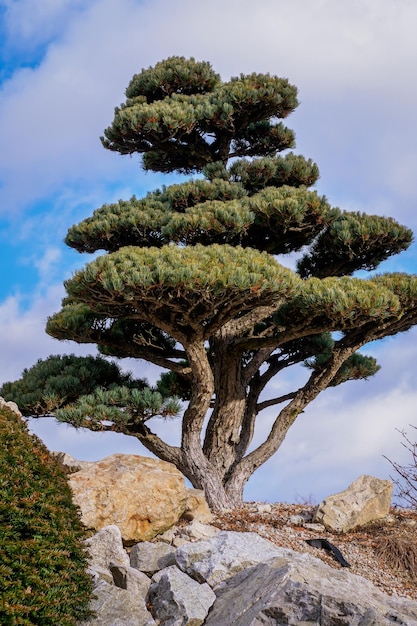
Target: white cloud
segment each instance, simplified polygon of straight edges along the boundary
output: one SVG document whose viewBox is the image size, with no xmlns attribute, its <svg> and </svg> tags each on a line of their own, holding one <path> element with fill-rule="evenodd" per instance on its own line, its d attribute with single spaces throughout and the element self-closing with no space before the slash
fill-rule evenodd
<svg viewBox="0 0 417 626">
<path fill-rule="evenodd" d="M 29 47 L 32 51 L 40 45 L 53 39 L 64 32 L 69 21 L 75 12 L 80 11 L 87 3 L 83 0 L 2 0 L 4 10 L 3 19 L 8 45 L 14 49 L 27 50 Z"/>
<path fill-rule="evenodd" d="M 7 297 L 0 305 L 0 343 L 2 355 L 0 362 L 0 384 L 20 378 L 23 369 L 31 366 L 40 358 L 45 358 L 51 354 L 60 354 L 69 353 L 84 354 L 96 352 L 94 346 L 79 346 L 73 342 L 59 342 L 46 335 L 45 328 L 47 317 L 60 308 L 60 302 L 64 293 L 63 286 L 51 286 L 43 295 L 34 295 L 28 307 L 23 298 L 16 296 Z"/>
<path fill-rule="evenodd" d="M 62 256 L 62 250 L 56 247 L 51 247 L 46 249 L 41 257 L 33 259 L 32 261 L 39 273 L 41 283 L 47 280 L 49 285 L 51 275 L 54 267 L 61 258 Z"/>
</svg>

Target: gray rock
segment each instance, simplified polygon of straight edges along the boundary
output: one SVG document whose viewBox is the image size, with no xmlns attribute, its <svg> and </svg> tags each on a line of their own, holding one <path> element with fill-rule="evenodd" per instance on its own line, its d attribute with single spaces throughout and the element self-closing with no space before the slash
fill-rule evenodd
<svg viewBox="0 0 417 626">
<path fill-rule="evenodd" d="M 200 626 L 204 621 L 216 597 L 210 586 L 205 583 L 200 584 L 181 571 L 175 566 L 171 566 L 159 572 L 153 576 L 147 600 L 152 607 L 152 611 L 154 616 L 162 626 Z"/>
<path fill-rule="evenodd" d="M 91 572 L 94 579 L 96 596 L 91 605 L 97 612 L 97 617 L 81 626 L 198 626 L 203 623 L 208 626 L 337 626 L 417 626 L 417 602 L 384 594 L 367 580 L 342 569 L 336 569 L 309 555 L 278 547 L 254 533 L 221 532 L 209 540 L 191 543 L 174 551 L 177 566 L 171 565 L 154 574 L 151 583 L 144 573 L 130 566 L 117 527 L 107 527 L 88 540 L 94 557 Z M 153 606 L 148 612 L 144 598 Z M 150 544 L 167 548 L 167 544 Z"/>
<path fill-rule="evenodd" d="M 90 568 L 87 568 L 87 573 L 91 576 L 93 580 L 94 586 L 97 586 L 101 579 L 110 584 L 113 584 L 114 580 L 111 571 L 107 567 L 105 568 L 94 564 L 94 569 Z"/>
<path fill-rule="evenodd" d="M 220 532 L 220 531 L 217 527 L 197 521 L 193 521 L 186 526 L 179 528 L 179 532 L 176 536 L 177 539 L 180 538 L 193 542 L 197 541 L 206 540 L 211 538 Z"/>
<path fill-rule="evenodd" d="M 152 540 L 155 542 L 161 542 L 166 543 L 170 545 L 172 545 L 176 535 L 176 530 L 177 530 L 175 526 L 174 526 L 164 532 L 158 535 Z"/>
<path fill-rule="evenodd" d="M 177 548 L 176 555 L 176 563 L 181 569 L 199 582 L 207 582 L 212 588 L 224 580 L 231 577 L 241 570 L 260 562 L 268 560 L 280 554 L 280 549 L 272 543 L 251 532 L 244 533 L 229 531 L 222 531 L 209 540 L 190 544 Z"/>
<path fill-rule="evenodd" d="M 149 542 L 141 542 L 134 545 L 130 552 L 130 563 L 131 567 L 141 571 L 151 576 L 156 572 L 169 566 L 175 564 L 175 548 L 162 542 L 153 543 Z"/>
<path fill-rule="evenodd" d="M 314 521 L 322 524 L 329 530 L 337 532 L 346 532 L 358 526 L 386 517 L 389 513 L 393 488 L 393 483 L 387 480 L 383 480 L 367 475 L 363 475 L 353 482 L 346 490 L 328 497 L 318 506 L 314 517 Z"/>
<path fill-rule="evenodd" d="M 91 466 L 94 462 L 85 461 L 81 461 L 77 459 L 66 453 L 57 451 L 54 451 L 50 453 L 65 467 L 68 473 L 74 473 L 85 467 Z"/>
<path fill-rule="evenodd" d="M 298 514 L 292 515 L 289 517 L 289 523 L 293 525 L 302 526 L 304 526 L 311 523 L 313 519 L 313 514 L 309 511 L 302 511 L 302 512 Z"/>
<path fill-rule="evenodd" d="M 308 555 L 284 550 L 282 555 L 266 562 L 255 565 L 240 572 L 217 587 L 216 592 L 217 597 L 204 626 L 220 626 L 232 624 L 236 626 L 296 626 L 308 625 L 315 626 L 417 626 L 417 603 L 405 599 L 393 598 L 384 594 L 364 578 L 348 573 L 344 570 L 337 570 Z"/>
<path fill-rule="evenodd" d="M 142 572 L 132 567 L 128 567 L 116 564 L 110 563 L 110 570 L 114 584 L 118 587 L 132 592 L 138 595 L 145 600 L 151 583 L 150 578 Z"/>
<path fill-rule="evenodd" d="M 94 535 L 85 541 L 90 558 L 90 569 L 103 568 L 109 569 L 110 562 L 128 566 L 130 565 L 129 558 L 123 547 L 122 539 L 120 529 L 113 524 L 102 529 Z"/>
<path fill-rule="evenodd" d="M 271 504 L 263 503 L 256 503 L 255 508 L 256 511 L 261 514 L 265 514 L 270 513 L 272 512 L 272 508 Z"/>
<path fill-rule="evenodd" d="M 102 579 L 94 590 L 94 597 L 90 604 L 91 608 L 96 612 L 96 617 L 90 620 L 79 623 L 78 626 L 157 626 L 152 616 L 146 608 L 145 602 L 132 593 L 128 591 L 107 583 Z"/>
</svg>

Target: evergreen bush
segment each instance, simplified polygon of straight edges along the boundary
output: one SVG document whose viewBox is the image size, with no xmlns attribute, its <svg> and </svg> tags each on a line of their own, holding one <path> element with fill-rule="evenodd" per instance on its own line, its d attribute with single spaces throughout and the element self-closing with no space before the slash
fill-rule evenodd
<svg viewBox="0 0 417 626">
<path fill-rule="evenodd" d="M 86 571 L 87 557 L 82 541 L 85 532 L 80 520 L 79 512 L 72 500 L 71 492 L 64 469 L 50 454 L 44 445 L 37 437 L 30 434 L 25 421 L 7 407 L 0 407 L 0 577 L 1 584 L 0 623 L 4 626 L 26 625 L 51 626 L 73 626 L 90 615 L 89 602 L 92 591 L 92 580 Z"/>
</svg>

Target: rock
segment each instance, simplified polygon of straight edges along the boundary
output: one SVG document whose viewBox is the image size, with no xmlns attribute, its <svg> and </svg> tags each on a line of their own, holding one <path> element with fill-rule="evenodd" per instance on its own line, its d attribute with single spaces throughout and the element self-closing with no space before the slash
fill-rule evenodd
<svg viewBox="0 0 417 626">
<path fill-rule="evenodd" d="M 101 579 L 94 590 L 94 597 L 91 602 L 91 608 L 95 611 L 97 616 L 87 621 L 82 622 L 77 626 L 157 626 L 152 616 L 146 607 L 145 602 L 132 593 L 128 591 L 107 583 Z"/>
<path fill-rule="evenodd" d="M 80 470 L 69 475 L 69 482 L 73 491 L 75 503 L 80 507 L 82 522 L 88 527 L 96 530 L 115 524 L 120 528 L 124 542 L 128 544 L 149 540 L 159 533 L 163 532 L 177 522 L 185 510 L 187 499 L 184 478 L 174 465 L 159 460 L 133 455 L 115 454 L 99 461 L 82 466 Z"/>
<path fill-rule="evenodd" d="M 255 505 L 256 511 L 260 514 L 268 514 L 272 512 L 272 507 L 270 504 L 264 503 L 258 503 Z"/>
<path fill-rule="evenodd" d="M 16 403 L 12 401 L 5 401 L 3 397 L 0 397 L 0 408 L 5 407 L 9 408 L 11 411 L 20 417 L 22 417 L 22 414 L 19 409 Z"/>
<path fill-rule="evenodd" d="M 123 547 L 120 530 L 115 524 L 102 529 L 97 533 L 85 541 L 89 556 L 89 564 L 91 569 L 98 571 L 99 568 L 109 569 L 110 563 L 130 566 L 129 558 Z"/>
<path fill-rule="evenodd" d="M 130 563 L 131 567 L 135 568 L 151 576 L 156 572 L 169 566 L 175 564 L 175 549 L 174 547 L 161 542 L 154 543 L 148 542 L 141 542 L 133 546 L 130 552 Z"/>
<path fill-rule="evenodd" d="M 105 568 L 97 565 L 95 565 L 93 570 L 91 567 L 87 568 L 87 571 L 93 580 L 94 586 L 97 586 L 100 580 L 102 580 L 109 584 L 113 584 L 114 582 L 113 576 L 109 568 Z"/>
<path fill-rule="evenodd" d="M 85 461 L 81 461 L 76 459 L 67 453 L 54 451 L 50 453 L 64 466 L 68 473 L 73 473 L 78 471 L 85 467 L 91 466 L 94 462 Z"/>
<path fill-rule="evenodd" d="M 209 540 L 188 544 L 177 549 L 175 557 L 178 567 L 195 579 L 200 582 L 208 582 L 212 588 L 224 580 L 231 577 L 241 570 L 263 561 L 270 559 L 279 554 L 279 548 L 267 540 L 252 532 L 243 533 L 230 531 L 222 531 Z"/>
<path fill-rule="evenodd" d="M 390 625 L 417 626 L 417 603 L 385 595 L 364 578 L 332 568 L 315 558 L 305 554 L 292 553 L 288 550 L 280 556 L 268 561 L 245 569 L 221 584 L 216 590 L 216 601 L 205 622 L 205 626 L 217 626 L 229 624 L 236 626 L 286 625 L 291 626 L 307 625 L 358 626 L 386 626 Z"/>
<path fill-rule="evenodd" d="M 128 558 L 122 547 L 120 534 L 111 527 L 102 530 L 87 541 L 98 552 L 100 545 L 105 553 L 96 555 L 93 563 L 96 597 L 90 606 L 97 611 L 97 618 L 77 626 L 198 626 L 202 624 L 209 626 L 299 626 L 303 624 L 337 626 L 417 626 L 417 602 L 384 594 L 369 581 L 344 569 L 337 569 L 306 553 L 302 554 L 275 545 L 253 533 L 221 532 L 211 539 L 179 548 L 174 552 L 177 565 L 171 565 L 154 574 L 151 581 L 140 571 L 120 562 Z M 118 555 L 118 565 L 109 561 L 109 554 Z M 155 546 L 170 547 L 156 542 Z M 107 572 L 103 572 L 108 561 Z"/>
<path fill-rule="evenodd" d="M 188 543 L 198 541 L 209 539 L 220 532 L 220 529 L 214 526 L 196 521 L 193 521 L 185 526 L 173 527 L 161 535 L 158 535 L 155 539 L 155 541 L 162 541 L 176 547 L 179 547 Z"/>
<path fill-rule="evenodd" d="M 110 563 L 109 568 L 115 585 L 120 588 L 125 589 L 139 595 L 144 601 L 146 597 L 150 586 L 150 578 L 142 572 L 132 567 L 123 566 L 118 564 Z"/>
<path fill-rule="evenodd" d="M 310 523 L 310 526 L 313 518 L 311 511 L 302 511 L 301 513 L 297 514 L 291 515 L 288 520 L 291 525 L 300 526 L 305 526 L 307 527 Z"/>
<path fill-rule="evenodd" d="M 172 545 L 176 536 L 177 530 L 175 526 L 173 526 L 164 532 L 156 536 L 154 539 L 155 542 L 163 542 Z"/>
<path fill-rule="evenodd" d="M 184 527 L 178 529 L 179 531 L 176 536 L 184 539 L 188 542 L 192 542 L 210 539 L 220 532 L 220 529 L 209 524 L 204 524 L 197 521 L 193 521 L 188 525 Z"/>
<path fill-rule="evenodd" d="M 182 517 L 188 521 L 197 521 L 203 523 L 209 523 L 213 520 L 213 516 L 208 506 L 203 490 L 188 488 L 186 490 L 187 498 L 186 507 Z"/>
<path fill-rule="evenodd" d="M 209 610 L 216 598 L 215 594 L 207 583 L 200 584 L 181 571 L 175 566 L 171 566 L 153 575 L 147 601 L 152 607 L 152 614 L 162 626 L 199 626 L 203 624 Z"/>
<path fill-rule="evenodd" d="M 346 532 L 354 528 L 376 520 L 382 519 L 388 515 L 392 497 L 393 485 L 391 481 L 383 480 L 363 474 L 344 491 L 328 497 L 318 506 L 313 521 L 321 523 L 329 530 L 337 532 Z"/>
</svg>

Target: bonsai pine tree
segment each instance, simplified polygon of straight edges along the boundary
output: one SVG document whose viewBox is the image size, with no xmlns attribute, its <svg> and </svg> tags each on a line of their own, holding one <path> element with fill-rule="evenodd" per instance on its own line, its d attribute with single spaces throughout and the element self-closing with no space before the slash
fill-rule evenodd
<svg viewBox="0 0 417 626">
<path fill-rule="evenodd" d="M 102 138 L 103 147 L 121 154 L 142 154 L 144 169 L 193 175 L 188 181 L 100 208 L 89 218 L 70 228 L 65 243 L 81 252 L 105 251 L 66 282 L 67 295 L 60 311 L 48 319 L 46 332 L 57 338 L 97 344 L 102 354 L 143 359 L 166 369 L 158 387 L 162 395 L 178 394 L 184 403 L 180 446 L 169 445 L 144 422 L 158 413 L 152 402 L 107 415 L 102 406 L 115 407 L 120 399 L 88 397 L 59 411 L 60 418 L 81 427 L 118 430 L 138 438 L 146 448 L 161 459 L 174 463 L 196 488 L 203 488 L 213 510 L 241 504 L 244 486 L 254 471 L 276 453 L 297 416 L 327 387 L 373 375 L 379 369 L 376 360 L 357 351 L 367 343 L 408 329 L 417 322 L 417 278 L 406 274 L 354 275 L 358 270 L 374 270 L 387 258 L 409 247 L 413 233 L 392 218 L 342 211 L 310 188 L 320 176 L 316 164 L 288 150 L 294 147 L 294 134 L 282 121 L 297 107 L 297 89 L 286 80 L 267 74 L 242 75 L 224 83 L 208 63 L 174 56 L 134 76 L 126 90 L 126 101 L 115 110 L 114 119 Z M 292 367 L 305 364 L 306 383 L 278 397 L 267 396 L 268 384 Z M 251 446 L 257 417 L 266 408 L 274 407 L 277 415 L 268 436 L 258 446 Z M 282 266 L 276 256 L 300 251 L 297 272 Z"/>
</svg>

